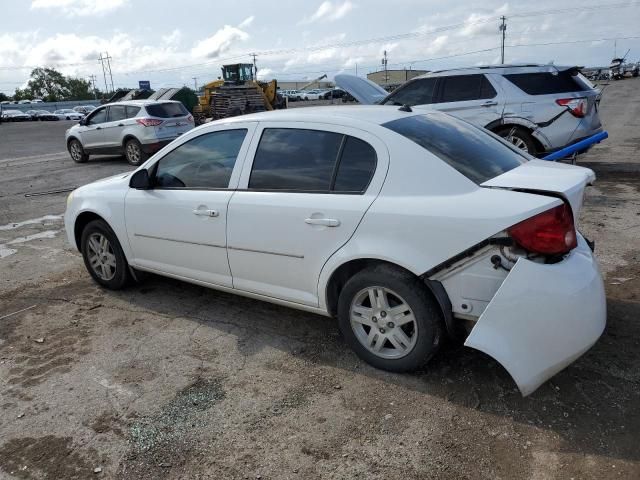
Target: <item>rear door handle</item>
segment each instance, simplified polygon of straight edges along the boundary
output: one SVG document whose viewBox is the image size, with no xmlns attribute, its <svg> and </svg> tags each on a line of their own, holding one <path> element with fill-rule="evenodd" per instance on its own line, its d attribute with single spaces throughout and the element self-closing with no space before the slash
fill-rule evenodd
<svg viewBox="0 0 640 480">
<path fill-rule="evenodd" d="M 330 227 L 337 227 L 340 225 L 340 221 L 336 219 L 324 218 L 307 218 L 304 222 L 310 225 L 318 225 Z"/>
<path fill-rule="evenodd" d="M 219 212 L 217 210 L 207 209 L 193 209 L 193 214 L 200 216 L 216 217 L 219 216 Z"/>
<path fill-rule="evenodd" d="M 483 103 L 482 102 L 481 106 L 486 107 L 492 106 L 496 106 L 498 103 L 495 101 L 487 101 Z"/>
</svg>

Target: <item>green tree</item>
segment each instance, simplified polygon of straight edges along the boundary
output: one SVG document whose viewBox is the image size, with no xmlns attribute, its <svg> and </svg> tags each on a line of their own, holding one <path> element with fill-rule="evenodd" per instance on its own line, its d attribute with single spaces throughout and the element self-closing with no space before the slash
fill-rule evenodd
<svg viewBox="0 0 640 480">
<path fill-rule="evenodd" d="M 64 100 L 68 93 L 66 77 L 55 69 L 38 67 L 31 72 L 31 78 L 28 82 L 28 87 L 33 97 L 41 98 L 46 101 L 59 101 Z"/>
<path fill-rule="evenodd" d="M 31 99 L 32 97 L 30 90 L 27 88 L 24 89 L 16 88 L 13 97 L 13 101 L 17 101 L 25 99 Z"/>
<path fill-rule="evenodd" d="M 70 100 L 88 100 L 94 98 L 94 92 L 92 91 L 91 84 L 89 81 L 77 78 L 66 77 L 66 86 L 65 99 Z"/>
<path fill-rule="evenodd" d="M 5 94 L 1 92 L 0 93 L 0 102 L 4 101 L 8 101 L 9 99 L 9 97 Z"/>
</svg>

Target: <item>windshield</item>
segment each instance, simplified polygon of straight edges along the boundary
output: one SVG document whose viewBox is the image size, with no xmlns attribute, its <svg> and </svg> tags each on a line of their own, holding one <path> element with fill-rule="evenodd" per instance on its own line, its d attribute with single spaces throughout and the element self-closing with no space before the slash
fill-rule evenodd
<svg viewBox="0 0 640 480">
<path fill-rule="evenodd" d="M 416 115 L 392 121 L 382 125 L 416 143 L 438 157 L 469 179 L 477 184 L 481 184 L 488 180 L 498 176 L 525 163 L 528 159 L 514 148 L 484 130 L 446 114 L 436 112 L 423 115 Z"/>
</svg>

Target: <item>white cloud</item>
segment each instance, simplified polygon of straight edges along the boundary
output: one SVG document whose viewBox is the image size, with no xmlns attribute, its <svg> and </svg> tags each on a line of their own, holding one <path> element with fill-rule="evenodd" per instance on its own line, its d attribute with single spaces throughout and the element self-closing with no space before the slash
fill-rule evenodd
<svg viewBox="0 0 640 480">
<path fill-rule="evenodd" d="M 253 14 L 242 21 L 238 26 L 239 29 L 243 29 L 251 26 L 254 20 L 255 20 L 255 16 Z"/>
<path fill-rule="evenodd" d="M 175 29 L 168 35 L 163 35 L 162 38 L 163 42 L 168 45 L 175 45 L 179 44 L 182 37 L 182 33 L 181 33 L 180 29 Z"/>
<path fill-rule="evenodd" d="M 299 23 L 302 24 L 312 23 L 320 21 L 334 21 L 342 18 L 354 9 L 355 5 L 351 1 L 347 0 L 342 3 L 334 2 L 328 0 L 323 2 L 311 16 L 303 18 Z"/>
<path fill-rule="evenodd" d="M 32 0 L 31 5 L 31 10 L 50 10 L 59 11 L 68 16 L 85 16 L 102 15 L 111 12 L 120 8 L 127 4 L 129 0 Z"/>
<path fill-rule="evenodd" d="M 234 42 L 246 41 L 251 37 L 248 33 L 238 28 L 227 25 L 220 29 L 213 35 L 197 43 L 191 51 L 191 55 L 196 58 L 207 58 L 212 59 L 220 56 L 223 52 L 228 51 Z"/>
</svg>

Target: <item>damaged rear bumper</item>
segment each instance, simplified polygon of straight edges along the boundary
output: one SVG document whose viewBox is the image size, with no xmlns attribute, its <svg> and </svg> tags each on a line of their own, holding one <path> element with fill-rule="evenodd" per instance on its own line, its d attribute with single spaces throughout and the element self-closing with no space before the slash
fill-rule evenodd
<svg viewBox="0 0 640 480">
<path fill-rule="evenodd" d="M 567 366 L 584 353 L 594 344 L 603 332 L 606 322 L 606 300 L 602 278 L 596 261 L 584 238 L 578 234 L 578 246 L 562 261 L 555 264 L 540 264 L 521 258 L 516 263 L 479 319 L 466 340 L 464 345 L 480 350 L 496 359 L 512 376 L 523 396 L 529 395 L 548 379 Z"/>
</svg>

